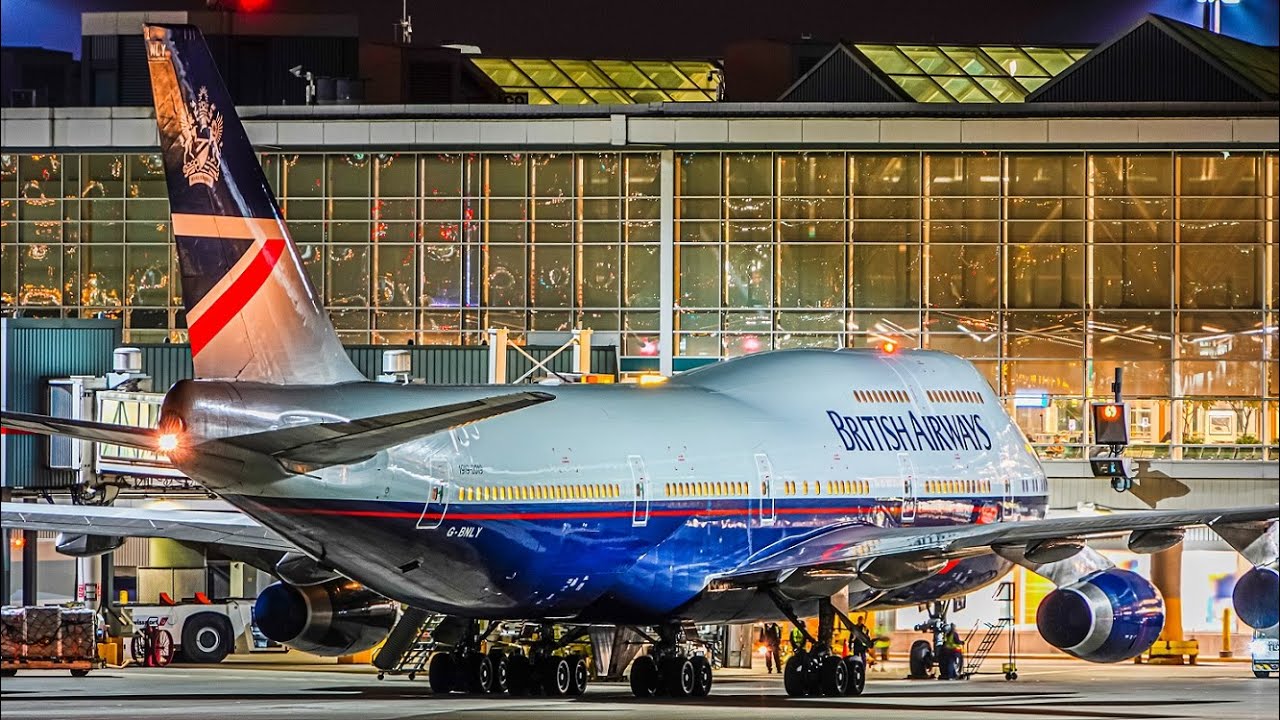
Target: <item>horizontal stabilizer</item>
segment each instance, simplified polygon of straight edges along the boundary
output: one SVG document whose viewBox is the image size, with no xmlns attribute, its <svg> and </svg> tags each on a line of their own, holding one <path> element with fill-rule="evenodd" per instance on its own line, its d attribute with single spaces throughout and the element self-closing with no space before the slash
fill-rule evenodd
<svg viewBox="0 0 1280 720">
<path fill-rule="evenodd" d="M 314 468 L 353 463 L 369 458 L 378 452 L 425 436 L 552 400 L 555 396 L 540 392 L 520 392 L 474 400 L 358 419 L 349 421 L 304 425 L 221 439 L 223 443 L 270 456 L 290 465 Z"/>
<path fill-rule="evenodd" d="M 156 452 L 157 448 L 157 431 L 153 429 L 80 420 L 67 419 L 41 415 L 7 411 L 0 413 L 0 426 L 6 430 L 45 435 L 60 435 L 88 441 L 136 448 Z"/>
</svg>

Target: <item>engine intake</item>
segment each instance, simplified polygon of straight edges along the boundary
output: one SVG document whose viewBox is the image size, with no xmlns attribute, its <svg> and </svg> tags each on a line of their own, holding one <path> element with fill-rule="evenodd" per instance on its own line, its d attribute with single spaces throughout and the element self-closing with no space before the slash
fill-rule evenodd
<svg viewBox="0 0 1280 720">
<path fill-rule="evenodd" d="M 1162 598 L 1154 586 L 1144 578 L 1130 571 L 1113 568 L 1089 574 L 1076 583 L 1058 588 L 1045 597 L 1037 611 L 1037 627 L 1047 642 L 1071 655 L 1091 662 L 1108 663 L 1132 658 L 1144 652 L 1158 637 L 1164 622 L 1164 611 Z"/>
<path fill-rule="evenodd" d="M 356 582 L 340 578 L 321 584 L 305 586 L 276 583 L 262 590 L 254 606 L 253 616 L 259 630 L 269 639 L 299 650 L 323 656 L 343 656 L 371 649 L 388 636 L 397 618 L 397 605 Z"/>
<path fill-rule="evenodd" d="M 1232 595 L 1233 607 L 1238 618 L 1251 627 L 1259 629 L 1272 627 L 1280 621 L 1280 575 L 1274 567 L 1260 566 L 1247 571 L 1237 582 Z"/>
</svg>

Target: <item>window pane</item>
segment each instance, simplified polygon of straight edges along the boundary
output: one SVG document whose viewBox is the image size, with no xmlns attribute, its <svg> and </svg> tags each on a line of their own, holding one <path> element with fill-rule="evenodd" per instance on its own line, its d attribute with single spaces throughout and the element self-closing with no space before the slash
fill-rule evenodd
<svg viewBox="0 0 1280 720">
<path fill-rule="evenodd" d="M 418 296 L 415 281 L 417 273 L 414 245 L 403 245 L 381 244 L 376 248 L 377 270 L 374 292 L 375 304 L 379 306 L 396 307 L 413 307 Z"/>
<path fill-rule="evenodd" d="M 624 257 L 626 276 L 626 287 L 624 295 L 624 304 L 629 307 L 650 308 L 658 306 L 660 285 L 659 254 L 659 246 L 647 245 L 627 245 L 624 250 Z"/>
<path fill-rule="evenodd" d="M 170 247 L 166 245 L 130 245 L 126 252 L 126 292 L 125 303 L 129 305 L 156 306 L 168 306 L 170 294 Z"/>
<path fill-rule="evenodd" d="M 1146 313 L 1098 312 L 1093 314 L 1090 326 L 1092 338 L 1089 354 L 1093 364 L 1092 383 L 1094 395 L 1104 397 L 1111 395 L 1110 384 L 1113 380 L 1113 369 L 1118 366 L 1124 369 L 1125 390 L 1127 394 L 1163 396 L 1170 394 L 1171 363 L 1171 318 L 1168 312 Z"/>
<path fill-rule="evenodd" d="M 992 308 L 997 307 L 998 295 L 997 273 L 991 270 L 1000 266 L 998 248 L 993 246 L 958 245 L 929 245 L 927 249 L 929 266 L 928 277 L 929 305 L 941 307 L 955 307 Z"/>
<path fill-rule="evenodd" d="M 507 155 L 486 156 L 487 175 L 486 186 L 486 196 L 495 197 L 512 197 L 521 198 L 527 196 L 528 192 L 525 159 L 523 154 L 516 153 Z"/>
<path fill-rule="evenodd" d="M 1167 245 L 1098 245 L 1093 248 L 1093 303 L 1095 307 L 1116 308 L 1169 308 L 1172 301 L 1171 263 L 1172 247 Z"/>
<path fill-rule="evenodd" d="M 461 253 L 456 245 L 424 245 L 422 249 L 421 289 L 420 304 L 429 307 L 457 307 L 462 304 L 461 281 Z"/>
<path fill-rule="evenodd" d="M 572 306 L 573 279 L 572 275 L 573 259 L 573 251 L 571 247 L 561 246 L 539 246 L 530 250 L 530 263 L 532 298 L 530 305 L 543 308 L 568 308 Z"/>
<path fill-rule="evenodd" d="M 727 155 L 727 182 L 728 194 L 732 196 L 769 195 L 773 190 L 773 174 L 772 159 L 770 153 L 733 153 Z"/>
<path fill-rule="evenodd" d="M 534 195 L 541 197 L 549 197 L 562 198 L 574 196 L 574 173 L 572 156 L 567 154 L 531 155 L 533 174 Z"/>
<path fill-rule="evenodd" d="M 1083 154 L 1028 154 L 1007 155 L 1008 177 L 1008 194 L 1020 196 L 1079 196 L 1084 194 L 1084 178 L 1085 162 Z"/>
<path fill-rule="evenodd" d="M 415 156 L 411 154 L 383 154 L 376 157 L 378 196 L 383 197 L 416 197 L 416 179 Z"/>
<path fill-rule="evenodd" d="M 714 246 L 682 246 L 677 249 L 676 260 L 677 267 L 679 304 L 684 307 L 720 307 L 719 283 L 721 274 L 719 248 Z"/>
<path fill-rule="evenodd" d="M 1001 175 L 999 157 L 994 154 L 935 154 L 925 156 L 929 170 L 929 194 L 951 196 L 994 196 L 999 194 Z"/>
<path fill-rule="evenodd" d="M 63 292 L 62 261 L 62 245 L 30 244 L 16 247 L 4 247 L 5 255 L 18 255 L 18 278 L 19 290 L 17 301 L 19 305 L 56 306 L 62 304 Z"/>
<path fill-rule="evenodd" d="M 1239 308 L 1262 307 L 1261 259 L 1258 247 L 1245 245 L 1182 245 L 1180 265 L 1181 273 L 1180 298 L 1183 308 Z"/>
<path fill-rule="evenodd" d="M 620 274 L 617 245 L 593 245 L 582 248 L 580 287 L 582 305 L 586 307 L 600 307 L 615 308 L 619 306 Z"/>
<path fill-rule="evenodd" d="M 778 194 L 784 196 L 844 196 L 846 191 L 844 154 L 840 153 L 791 153 L 777 155 L 779 180 Z"/>
<path fill-rule="evenodd" d="M 881 196 L 892 195 L 903 196 L 918 195 L 920 190 L 920 160 L 917 154 L 867 154 L 851 155 L 850 160 L 851 192 L 856 196 Z"/>
<path fill-rule="evenodd" d="M 768 307 L 771 301 L 773 272 L 772 261 L 772 251 L 770 245 L 754 244 L 736 244 L 726 247 L 725 272 L 725 304 L 729 307 Z"/>
<path fill-rule="evenodd" d="M 677 155 L 676 162 L 678 185 L 678 195 L 682 197 L 691 196 L 704 196 L 719 197 L 721 193 L 721 161 L 718 153 L 687 153 Z"/>
<path fill-rule="evenodd" d="M 618 197 L 621 193 L 620 157 L 614 153 L 600 153 L 598 154 L 583 154 L 578 156 L 581 170 L 582 194 L 586 196 Z"/>
<path fill-rule="evenodd" d="M 328 194 L 332 197 L 368 198 L 370 191 L 370 173 L 371 161 L 370 156 L 362 153 L 328 156 L 329 180 Z"/>
<path fill-rule="evenodd" d="M 488 251 L 487 273 L 485 285 L 487 291 L 488 305 L 495 307 L 522 307 L 526 305 L 526 280 L 527 276 L 525 250 L 525 246 L 494 246 Z"/>
<path fill-rule="evenodd" d="M 1093 192 L 1099 196 L 1119 195 L 1152 196 L 1170 195 L 1172 191 L 1172 158 L 1169 154 L 1126 154 L 1120 155 L 1092 154 Z"/>
<path fill-rule="evenodd" d="M 919 304 L 919 246 L 906 244 L 888 245 L 873 245 L 857 243 L 851 247 L 852 287 L 851 307 L 911 307 Z"/>
<path fill-rule="evenodd" d="M 660 194 L 660 175 L 661 169 L 660 156 L 656 154 L 627 154 L 626 159 L 626 194 L 630 196 L 650 196 L 655 197 Z"/>
<path fill-rule="evenodd" d="M 843 246 L 810 245 L 784 245 L 779 248 L 779 290 L 778 307 L 843 307 L 845 276 L 844 267 L 845 255 Z"/>
<path fill-rule="evenodd" d="M 329 247 L 326 278 L 327 305 L 362 307 L 369 305 L 369 245 L 356 245 L 336 244 Z"/>
<path fill-rule="evenodd" d="M 1210 154 L 1180 153 L 1178 158 L 1179 186 L 1180 193 L 1185 196 L 1261 195 L 1265 184 L 1260 155 L 1247 153 L 1219 153 Z"/>
<path fill-rule="evenodd" d="M 82 305 L 96 307 L 120 307 L 124 295 L 123 266 L 123 245 L 93 245 L 84 249 L 83 264 L 83 283 L 80 300 Z"/>
<path fill-rule="evenodd" d="M 128 155 L 128 182 L 127 197 L 134 198 L 167 198 L 167 188 L 161 156 L 157 153 L 139 154 Z"/>
<path fill-rule="evenodd" d="M 1015 245 L 1009 247 L 1009 278 L 1008 307 L 1029 308 L 1051 308 L 1084 307 L 1084 276 L 1083 247 L 1076 245 Z"/>
</svg>

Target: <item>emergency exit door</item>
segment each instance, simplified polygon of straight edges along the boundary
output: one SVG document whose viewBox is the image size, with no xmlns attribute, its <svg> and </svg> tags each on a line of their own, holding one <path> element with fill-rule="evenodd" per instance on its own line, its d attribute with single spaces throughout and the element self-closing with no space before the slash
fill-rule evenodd
<svg viewBox="0 0 1280 720">
<path fill-rule="evenodd" d="M 417 524 L 418 529 L 433 529 L 439 527 L 442 522 L 447 510 L 451 485 L 451 463 L 446 460 L 432 460 L 430 464 L 429 477 L 428 497 L 422 514 Z"/>
<path fill-rule="evenodd" d="M 649 481 L 642 457 L 638 455 L 632 455 L 627 457 L 632 480 L 633 496 L 633 526 L 640 527 L 647 525 L 650 501 L 649 496 Z"/>
<path fill-rule="evenodd" d="M 765 453 L 756 453 L 755 458 L 759 496 L 758 515 L 761 525 L 770 525 L 776 520 L 776 509 L 773 473 L 770 460 Z"/>
<path fill-rule="evenodd" d="M 909 455 L 905 453 L 898 453 L 900 476 L 902 487 L 902 500 L 900 512 L 900 524 L 904 526 L 914 523 L 917 508 L 916 481 L 914 470 L 914 465 Z"/>
</svg>

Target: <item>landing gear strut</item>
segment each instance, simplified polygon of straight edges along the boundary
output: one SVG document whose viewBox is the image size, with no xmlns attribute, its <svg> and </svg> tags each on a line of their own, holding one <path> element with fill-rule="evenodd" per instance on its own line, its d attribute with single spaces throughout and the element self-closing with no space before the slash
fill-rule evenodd
<svg viewBox="0 0 1280 720">
<path fill-rule="evenodd" d="M 449 650 L 436 653 L 431 659 L 428 669 L 429 682 L 433 693 L 442 694 L 457 691 L 481 694 L 505 692 L 515 696 L 528 695 L 569 696 L 581 695 L 586 689 L 589 675 L 585 657 L 579 654 L 563 655 L 553 654 L 560 648 L 580 638 L 586 631 L 577 631 L 556 642 L 551 625 L 541 626 L 528 654 L 521 650 L 509 651 L 493 648 L 486 653 L 482 651 L 483 644 L 498 627 L 498 622 L 490 622 L 482 633 L 479 621 L 471 620 L 462 640 Z"/>
<path fill-rule="evenodd" d="M 793 697 L 816 696 L 859 696 L 865 689 L 867 661 L 865 653 L 871 642 L 867 635 L 843 613 L 836 609 L 829 599 L 819 602 L 818 637 L 813 637 L 782 596 L 774 594 L 773 599 L 776 605 L 804 635 L 807 647 L 798 648 L 785 664 L 783 674 L 784 686 L 788 695 Z M 846 658 L 836 654 L 832 648 L 835 620 L 841 621 L 855 638 L 855 652 Z"/>
<path fill-rule="evenodd" d="M 676 624 L 657 627 L 657 638 L 641 633 L 652 645 L 648 653 L 637 657 L 633 662 L 629 679 L 633 694 L 639 698 L 662 696 L 681 697 L 704 697 L 709 694 L 713 681 L 712 665 L 705 655 L 699 652 L 689 653 L 684 649 L 688 636 L 681 625 Z"/>
<path fill-rule="evenodd" d="M 934 677 L 933 672 L 936 666 L 938 679 L 949 680 L 964 679 L 964 659 L 962 650 L 958 647 L 952 647 L 947 641 L 947 637 L 955 632 L 955 627 L 947 622 L 947 614 L 953 603 L 956 610 L 963 609 L 963 598 L 958 598 L 953 601 L 934 601 L 928 605 L 929 619 L 925 622 L 916 626 L 915 630 L 932 634 L 931 640 L 917 640 L 912 644 L 909 655 L 909 676 L 914 679 L 928 679 Z"/>
</svg>

